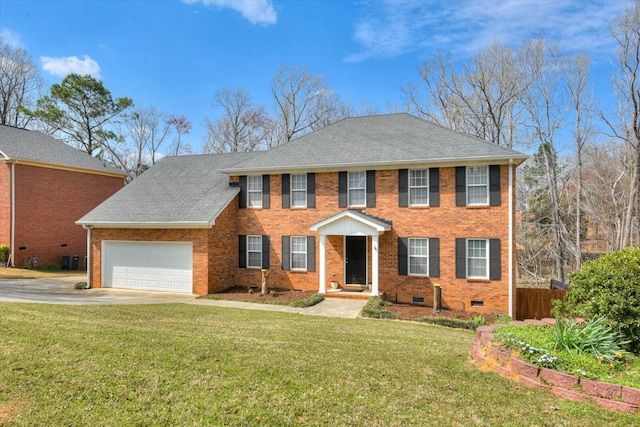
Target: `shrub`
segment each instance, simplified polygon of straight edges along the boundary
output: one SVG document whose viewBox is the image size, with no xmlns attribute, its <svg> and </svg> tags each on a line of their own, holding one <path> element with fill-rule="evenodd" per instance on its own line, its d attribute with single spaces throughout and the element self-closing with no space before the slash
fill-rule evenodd
<svg viewBox="0 0 640 427">
<path fill-rule="evenodd" d="M 75 289 L 81 290 L 82 289 L 88 289 L 87 282 L 77 282 L 75 285 Z"/>
<path fill-rule="evenodd" d="M 476 326 L 476 327 L 486 325 L 486 320 L 483 316 L 479 315 L 475 315 L 477 316 L 474 316 L 469 319 L 469 323 Z"/>
<path fill-rule="evenodd" d="M 461 329 L 465 329 L 476 330 L 479 325 L 472 322 L 454 318 L 435 316 L 436 317 L 427 316 L 425 317 L 418 318 L 414 321 L 425 323 L 438 325 L 453 328 Z"/>
<path fill-rule="evenodd" d="M 62 267 L 56 264 L 43 264 L 39 266 L 38 265 L 37 270 L 42 271 L 60 271 Z"/>
<path fill-rule="evenodd" d="M 376 318 L 396 319 L 400 317 L 394 313 L 381 309 L 381 307 L 385 304 L 380 297 L 376 296 L 370 298 L 366 305 L 362 309 L 361 313 L 363 317 Z"/>
<path fill-rule="evenodd" d="M 291 306 L 296 307 L 304 308 L 305 307 L 309 307 L 317 304 L 323 301 L 324 300 L 324 296 L 320 294 L 315 294 L 310 297 L 305 299 L 296 301 L 291 304 Z"/>
<path fill-rule="evenodd" d="M 594 261 L 586 262 L 581 269 L 571 274 L 571 285 L 564 306 L 570 310 L 576 315 L 588 318 L 594 318 L 606 316 L 608 325 L 616 332 L 618 332 L 623 340 L 628 341 L 624 347 L 635 354 L 640 354 L 640 248 L 626 248 L 626 249 L 605 255 Z"/>
<path fill-rule="evenodd" d="M 0 244 L 0 263 L 4 264 L 5 263 L 7 262 L 9 251 L 9 247 L 6 245 L 2 244 L 1 246 Z"/>
<path fill-rule="evenodd" d="M 504 324 L 508 323 L 512 321 L 512 318 L 508 315 L 500 312 L 496 312 L 494 315 L 494 322 L 500 324 Z"/>
<path fill-rule="evenodd" d="M 553 329 L 552 338 L 552 342 L 553 348 L 581 354 L 590 354 L 596 358 L 611 361 L 619 359 L 624 352 L 619 345 L 627 344 L 620 341 L 619 335 L 615 333 L 607 326 L 605 317 L 599 317 L 588 321 L 584 326 L 580 326 L 577 322 L 572 320 L 568 321 L 561 318 L 556 318 L 556 323 Z"/>
</svg>

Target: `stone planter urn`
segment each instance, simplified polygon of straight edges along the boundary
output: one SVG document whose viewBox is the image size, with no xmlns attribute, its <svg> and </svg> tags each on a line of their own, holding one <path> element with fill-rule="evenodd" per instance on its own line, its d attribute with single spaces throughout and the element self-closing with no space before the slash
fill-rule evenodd
<svg viewBox="0 0 640 427">
<path fill-rule="evenodd" d="M 335 290 L 336 289 L 338 289 L 338 282 L 336 281 L 331 281 L 331 288 Z"/>
</svg>

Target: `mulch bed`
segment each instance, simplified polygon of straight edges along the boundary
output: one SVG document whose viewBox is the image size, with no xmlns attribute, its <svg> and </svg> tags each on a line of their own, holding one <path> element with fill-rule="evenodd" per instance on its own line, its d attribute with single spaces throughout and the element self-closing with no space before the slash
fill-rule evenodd
<svg viewBox="0 0 640 427">
<path fill-rule="evenodd" d="M 314 291 L 302 291 L 287 289 L 275 288 L 269 288 L 269 291 L 274 290 L 278 296 L 262 295 L 260 288 L 252 288 L 252 293 L 249 292 L 247 287 L 236 286 L 212 295 L 218 298 L 247 301 L 266 302 L 277 302 L 288 303 L 306 299 L 318 293 Z M 384 309 L 394 313 L 405 319 L 414 319 L 422 317 L 446 317 L 467 320 L 480 314 L 475 312 L 452 310 L 443 310 L 439 313 L 434 313 L 432 307 L 424 305 L 393 303 L 392 305 L 381 307 Z M 488 325 L 493 322 L 493 314 L 484 315 Z"/>
<path fill-rule="evenodd" d="M 263 302 L 277 302 L 288 303 L 306 299 L 318 293 L 314 291 L 300 291 L 288 289 L 274 288 L 269 288 L 269 292 L 274 291 L 278 294 L 275 297 L 269 294 L 263 295 L 260 288 L 251 288 L 253 293 L 250 293 L 247 287 L 236 286 L 212 295 L 215 297 L 224 299 Z"/>
</svg>

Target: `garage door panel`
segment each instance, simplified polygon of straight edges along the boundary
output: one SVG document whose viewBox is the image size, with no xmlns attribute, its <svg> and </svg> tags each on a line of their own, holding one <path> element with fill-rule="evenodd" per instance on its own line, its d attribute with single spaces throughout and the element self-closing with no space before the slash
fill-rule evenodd
<svg viewBox="0 0 640 427">
<path fill-rule="evenodd" d="M 193 264 L 193 251 L 191 243 L 175 242 L 167 243 L 145 242 L 114 242 L 104 242 L 102 263 L 104 267 L 103 286 L 131 289 L 152 290 L 192 293 Z"/>
</svg>

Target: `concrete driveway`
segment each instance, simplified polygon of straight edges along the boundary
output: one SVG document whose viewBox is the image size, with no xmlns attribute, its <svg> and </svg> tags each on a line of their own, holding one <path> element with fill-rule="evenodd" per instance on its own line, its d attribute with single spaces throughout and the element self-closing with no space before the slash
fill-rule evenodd
<svg viewBox="0 0 640 427">
<path fill-rule="evenodd" d="M 194 295 L 164 292 L 140 291 L 108 288 L 76 290 L 74 286 L 76 283 L 86 281 L 86 275 L 40 279 L 0 279 L 0 302 L 19 302 L 76 305 L 90 305 L 184 303 L 234 308 L 293 313 L 328 317 L 351 318 L 356 318 L 365 304 L 366 300 L 326 299 L 317 305 L 306 308 L 299 308 L 287 306 L 250 303 L 225 300 L 199 299 Z"/>
</svg>

